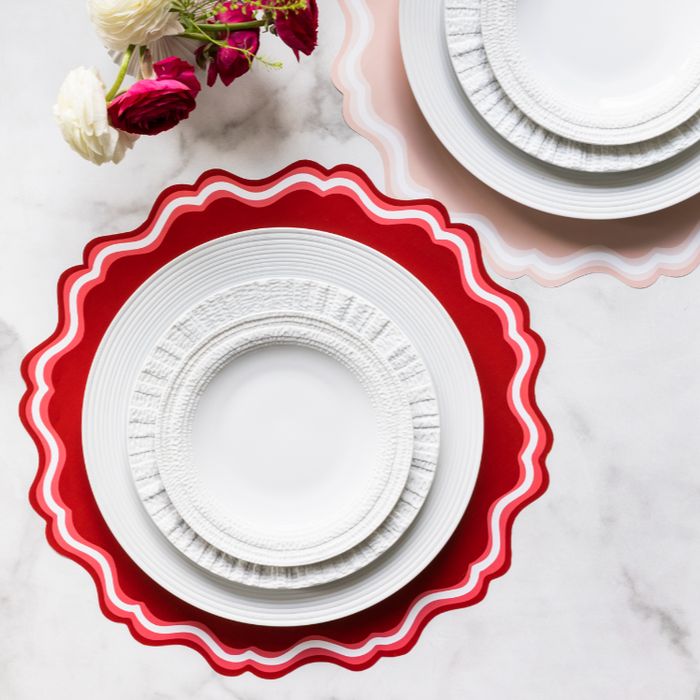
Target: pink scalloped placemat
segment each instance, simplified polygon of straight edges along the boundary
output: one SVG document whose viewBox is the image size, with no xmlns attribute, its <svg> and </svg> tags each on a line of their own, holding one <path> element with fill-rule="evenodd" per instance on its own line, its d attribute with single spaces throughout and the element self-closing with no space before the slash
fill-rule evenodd
<svg viewBox="0 0 700 700">
<path fill-rule="evenodd" d="M 383 160 L 387 190 L 396 197 L 437 197 L 451 212 L 452 218 L 477 228 L 486 257 L 499 274 L 512 278 L 528 275 L 543 285 L 556 286 L 592 272 L 607 273 L 634 287 L 646 287 L 662 276 L 682 276 L 693 270 L 700 261 L 700 195 L 662 211 L 627 219 L 595 221 L 572 219 L 540 212 L 515 202 L 489 188 L 461 166 L 442 145 L 430 129 L 412 95 L 401 58 L 398 23 L 399 0 L 339 0 L 346 19 L 345 38 L 334 67 L 334 82 L 344 96 L 344 115 L 348 124 L 376 147 Z"/>
</svg>

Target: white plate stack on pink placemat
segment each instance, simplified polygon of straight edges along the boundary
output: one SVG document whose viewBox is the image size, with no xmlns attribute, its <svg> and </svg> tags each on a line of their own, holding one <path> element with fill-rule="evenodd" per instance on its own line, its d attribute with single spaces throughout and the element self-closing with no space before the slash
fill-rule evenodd
<svg viewBox="0 0 700 700">
<path fill-rule="evenodd" d="M 402 0 L 400 8 L 401 51 L 414 95 L 432 129 L 457 160 L 491 187 L 522 203 L 547 212 L 578 218 L 597 219 L 628 217 L 666 208 L 696 193 L 700 183 L 700 46 L 692 35 L 700 19 L 700 5 L 690 0 L 677 0 L 661 8 L 657 3 L 595 0 L 584 5 L 544 0 Z"/>
</svg>

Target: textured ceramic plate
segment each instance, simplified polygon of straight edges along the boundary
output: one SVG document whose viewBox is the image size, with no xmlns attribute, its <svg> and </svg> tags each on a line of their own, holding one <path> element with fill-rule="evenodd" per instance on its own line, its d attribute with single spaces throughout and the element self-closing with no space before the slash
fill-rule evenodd
<svg viewBox="0 0 700 700">
<path fill-rule="evenodd" d="M 310 279 L 279 277 L 244 283 L 210 296 L 176 319 L 149 354 L 138 377 L 129 412 L 129 457 L 135 484 L 147 510 L 167 539 L 194 562 L 232 581 L 271 588 L 300 588 L 342 578 L 373 561 L 398 539 L 414 519 L 430 488 L 438 456 L 439 420 L 435 390 L 423 362 L 401 330 L 375 306 L 348 290 Z"/>
<path fill-rule="evenodd" d="M 554 214 L 585 219 L 606 219 L 627 217 L 662 209 L 688 198 L 700 190 L 700 149 L 697 144 L 672 158 L 640 170 L 616 173 L 585 173 L 554 167 L 524 153 L 497 134 L 477 112 L 466 96 L 453 70 L 446 44 L 442 0 L 402 0 L 400 6 L 401 48 L 406 71 L 414 96 L 433 131 L 459 163 L 489 186 L 522 204 Z"/>
<path fill-rule="evenodd" d="M 442 548 L 463 514 L 475 482 L 481 452 L 483 421 L 479 386 L 467 348 L 449 315 L 422 283 L 392 260 L 361 244 L 317 231 L 261 229 L 224 237 L 186 252 L 152 275 L 122 307 L 104 337 L 91 368 L 83 406 L 85 458 L 90 482 L 99 506 L 114 535 L 133 560 L 154 580 L 183 600 L 221 617 L 266 625 L 299 625 L 340 618 L 379 602 L 414 578 Z M 147 514 L 133 484 L 126 452 L 128 410 L 133 386 L 148 354 L 174 321 L 202 300 L 223 289 L 264 277 L 282 276 L 306 278 L 339 285 L 368 300 L 404 331 L 432 377 L 438 399 L 441 427 L 438 465 L 430 492 L 410 528 L 378 559 L 354 574 L 321 586 L 291 590 L 270 590 L 243 585 L 207 573 L 171 545 Z"/>
<path fill-rule="evenodd" d="M 631 144 L 655 137 L 677 127 L 700 110 L 700 43 L 697 39 L 697 28 L 700 23 L 700 4 L 695 0 L 671 0 L 661 5 L 654 0 L 591 0 L 574 3 L 557 0 L 481 0 L 482 33 L 487 56 L 495 74 L 505 91 L 520 109 L 541 126 L 566 138 L 598 145 Z"/>
<path fill-rule="evenodd" d="M 447 43 L 452 64 L 464 92 L 481 115 L 498 133 L 523 151 L 543 161 L 558 166 L 586 172 L 620 172 L 646 167 L 674 156 L 700 140 L 700 113 L 695 114 L 680 125 L 654 138 L 636 143 L 616 145 L 598 145 L 579 142 L 545 129 L 521 110 L 506 93 L 495 75 L 487 56 L 481 31 L 481 9 L 483 0 L 447 0 L 445 7 L 445 20 Z"/>
</svg>

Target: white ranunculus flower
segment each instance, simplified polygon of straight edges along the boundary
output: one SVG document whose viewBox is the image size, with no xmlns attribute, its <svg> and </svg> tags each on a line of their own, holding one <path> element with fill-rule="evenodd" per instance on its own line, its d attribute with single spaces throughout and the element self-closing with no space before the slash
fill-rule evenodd
<svg viewBox="0 0 700 700">
<path fill-rule="evenodd" d="M 117 130 L 109 124 L 105 96 L 105 88 L 95 69 L 80 67 L 70 71 L 60 88 L 54 112 L 64 138 L 69 145 L 83 157 L 98 165 L 107 162 L 117 163 L 122 160 L 127 149 L 132 147 L 137 136 Z"/>
<path fill-rule="evenodd" d="M 184 30 L 175 13 L 171 12 L 171 0 L 88 0 L 88 8 L 90 16 L 98 34 L 107 48 L 122 51 L 130 44 L 145 46 L 163 37 L 180 33 Z"/>
</svg>

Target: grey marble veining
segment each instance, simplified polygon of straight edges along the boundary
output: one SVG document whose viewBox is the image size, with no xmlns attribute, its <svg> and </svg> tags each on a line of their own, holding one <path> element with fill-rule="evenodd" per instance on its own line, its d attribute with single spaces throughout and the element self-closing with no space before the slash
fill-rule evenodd
<svg viewBox="0 0 700 700">
<path fill-rule="evenodd" d="M 662 280 L 647 290 L 633 290 L 608 277 L 591 275 L 559 289 L 544 289 L 527 279 L 498 281 L 525 297 L 531 308 L 533 325 L 549 346 L 538 387 L 539 401 L 554 430 L 555 443 L 549 462 L 551 483 L 546 495 L 519 515 L 513 530 L 513 565 L 507 574 L 493 583 L 485 600 L 471 608 L 444 614 L 431 622 L 410 654 L 380 661 L 366 672 L 354 673 L 324 663 L 304 667 L 278 681 L 218 677 L 195 652 L 179 647 L 148 648 L 134 641 L 124 626 L 107 621 L 100 612 L 90 576 L 46 545 L 41 519 L 31 510 L 26 496 L 36 465 L 35 449 L 16 416 L 22 386 L 18 367 L 23 354 L 53 331 L 56 320 L 55 285 L 60 272 L 80 261 L 83 246 L 94 236 L 136 227 L 143 220 L 155 196 L 169 184 L 192 181 L 206 168 L 221 167 L 252 177 L 268 174 L 298 158 L 314 158 L 326 166 L 348 161 L 363 167 L 381 185 L 381 162 L 371 147 L 342 123 L 340 96 L 330 83 L 330 67 L 343 35 L 343 16 L 333 0 L 321 1 L 321 45 L 317 55 L 298 66 L 285 50 L 265 46 L 267 56 L 286 58 L 284 70 L 275 74 L 260 67 L 232 87 L 203 91 L 198 109 L 179 129 L 153 139 L 142 139 L 119 166 L 96 168 L 69 152 L 52 124 L 51 107 L 63 75 L 74 65 L 95 63 L 105 74 L 112 68 L 89 25 L 81 4 L 38 0 L 31 6 L 46 28 L 37 47 L 8 20 L 0 30 L 5 100 L 0 135 L 3 157 L 3 212 L 0 227 L 0 507 L 4 536 L 0 542 L 0 685 L 2 698 L 205 698 L 213 700 L 406 700 L 432 698 L 700 700 L 700 345 L 700 274 Z"/>
</svg>

